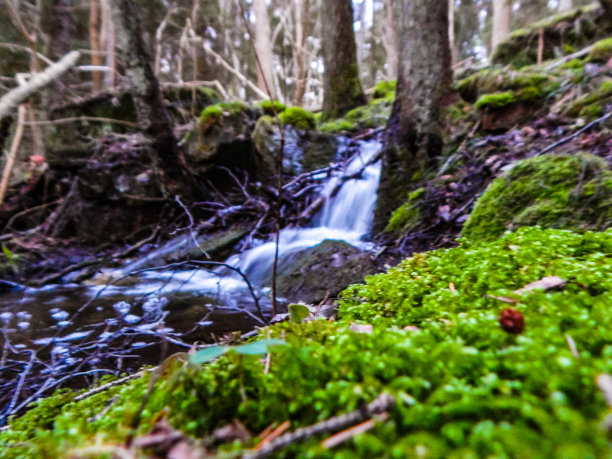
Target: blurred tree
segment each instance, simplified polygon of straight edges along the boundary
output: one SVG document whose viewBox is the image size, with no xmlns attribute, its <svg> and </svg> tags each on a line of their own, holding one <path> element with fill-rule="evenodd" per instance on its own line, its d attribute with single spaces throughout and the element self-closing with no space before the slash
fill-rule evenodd
<svg viewBox="0 0 612 459">
<path fill-rule="evenodd" d="M 355 40 L 353 28 L 353 12 L 350 0 L 322 0 L 321 23 L 322 31 L 321 35 L 324 65 L 324 84 L 323 119 L 327 119 L 340 117 L 352 108 L 363 105 L 366 101 L 359 78 Z"/>
</svg>

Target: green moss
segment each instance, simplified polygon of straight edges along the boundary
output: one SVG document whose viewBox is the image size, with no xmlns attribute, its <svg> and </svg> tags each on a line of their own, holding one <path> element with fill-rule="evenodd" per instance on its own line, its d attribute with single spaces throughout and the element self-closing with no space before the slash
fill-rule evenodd
<svg viewBox="0 0 612 459">
<path fill-rule="evenodd" d="M 603 106 L 599 103 L 593 103 L 582 108 L 579 113 L 579 116 L 587 119 L 588 120 L 592 120 L 600 117 L 604 114 L 604 110 Z"/>
<path fill-rule="evenodd" d="M 485 109 L 489 109 L 493 110 L 502 108 L 517 102 L 518 98 L 515 92 L 511 90 L 499 93 L 487 94 L 480 96 L 476 102 L 475 107 L 480 110 Z"/>
<path fill-rule="evenodd" d="M 544 97 L 558 88 L 559 84 L 554 76 L 531 71 L 512 71 L 507 69 L 494 68 L 482 70 L 466 78 L 462 79 L 456 83 L 455 88 L 463 99 L 471 103 L 475 102 L 480 96 L 492 93 L 501 92 L 512 90 L 518 93 L 527 88 L 532 88 L 527 91 L 532 91 L 539 90 Z"/>
<path fill-rule="evenodd" d="M 136 435 L 148 432 L 161 416 L 190 436 L 201 438 L 237 419 L 251 432 L 261 432 L 266 426 L 290 420 L 292 430 L 358 409 L 384 392 L 393 395 L 396 401 L 387 420 L 378 422 L 367 435 L 359 435 L 329 451 L 321 448 L 321 436 L 293 444 L 277 455 L 284 457 L 608 457 L 609 443 L 600 423 L 609 410 L 594 381 L 599 373 L 612 373 L 612 318 L 609 300 L 612 290 L 612 232 L 576 234 L 568 231 L 523 228 L 496 241 L 415 255 L 384 274 L 369 277 L 366 284 L 350 286 L 342 295 L 337 323 L 319 320 L 300 324 L 285 322 L 266 329 L 260 335 L 283 339 L 288 345 L 274 348 L 268 361 L 230 352 L 210 364 L 197 366 L 178 359 L 164 366 L 165 370 L 145 406 Z M 97 444 L 124 444 L 131 420 L 147 388 L 147 377 L 75 403 L 67 392 L 46 403 L 49 408 L 12 421 L 9 430 L 0 433 L 0 457 L 69 457 L 74 447 Z M 502 331 L 496 318 L 507 305 L 494 297 L 514 297 L 527 325 L 518 337 Z M 531 282 L 553 275 L 572 282 L 557 290 L 532 289 L 520 294 L 513 292 Z M 219 447 L 207 445 L 210 454 L 239 450 L 242 446 L 236 441 Z M 348 327 L 354 321 L 373 325 L 372 334 L 352 332 Z M 566 343 L 570 336 L 580 357 L 575 357 Z M 253 438 L 246 447 L 255 446 L 261 439 Z"/>
<path fill-rule="evenodd" d="M 521 161 L 507 173 L 493 181 L 479 200 L 464 227 L 462 235 L 472 241 L 488 241 L 499 237 L 505 230 L 527 225 L 540 225 L 546 227 L 571 229 L 577 231 L 591 229 L 601 230 L 612 226 L 612 173 L 603 159 L 587 154 L 577 154 L 570 156 L 555 156 L 545 155 Z"/>
<path fill-rule="evenodd" d="M 542 90 L 535 86 L 527 86 L 520 90 L 518 94 L 518 100 L 525 102 L 529 101 L 533 101 L 542 98 L 543 94 Z"/>
<path fill-rule="evenodd" d="M 612 38 L 607 38 L 594 43 L 593 47 L 588 56 L 588 60 L 594 62 L 599 62 L 604 63 L 612 58 Z"/>
<path fill-rule="evenodd" d="M 382 81 L 377 84 L 374 89 L 373 96 L 374 99 L 385 98 L 394 98 L 397 84 L 396 80 L 389 81 Z"/>
<path fill-rule="evenodd" d="M 220 120 L 224 116 L 234 116 L 239 114 L 246 110 L 247 106 L 243 103 L 239 101 L 229 101 L 206 107 L 202 112 L 199 119 L 200 123 L 204 123 L 204 124 Z"/>
<path fill-rule="evenodd" d="M 410 193 L 407 202 L 394 211 L 385 230 L 387 232 L 407 232 L 419 222 L 420 218 L 419 204 L 421 199 L 425 193 L 426 189 L 422 187 Z"/>
<path fill-rule="evenodd" d="M 355 123 L 342 118 L 340 119 L 334 120 L 323 123 L 318 128 L 321 132 L 334 133 L 351 132 L 356 130 L 357 128 Z"/>
<path fill-rule="evenodd" d="M 564 113 L 571 116 L 579 116 L 580 114 L 586 107 L 598 104 L 603 106 L 603 103 L 611 99 L 612 97 L 612 80 L 606 80 L 600 83 L 593 91 L 579 98 L 565 108 Z M 595 109 L 592 108 L 587 110 L 587 112 Z"/>
<path fill-rule="evenodd" d="M 287 107 L 283 112 L 279 114 L 279 119 L 282 123 L 291 125 L 299 129 L 308 130 L 313 130 L 316 126 L 316 122 L 313 114 L 307 111 L 301 107 Z"/>
<path fill-rule="evenodd" d="M 273 116 L 281 113 L 286 110 L 286 106 L 280 102 L 276 100 L 264 100 L 257 105 L 263 110 L 265 115 Z"/>
<path fill-rule="evenodd" d="M 581 59 L 573 59 L 567 62 L 566 62 L 559 66 L 560 69 L 583 69 L 585 64 L 585 61 Z"/>
</svg>

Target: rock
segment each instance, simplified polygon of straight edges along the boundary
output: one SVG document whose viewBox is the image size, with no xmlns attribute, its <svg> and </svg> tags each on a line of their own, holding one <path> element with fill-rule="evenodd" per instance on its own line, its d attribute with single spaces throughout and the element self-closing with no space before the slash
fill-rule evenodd
<svg viewBox="0 0 612 459">
<path fill-rule="evenodd" d="M 591 154 L 579 153 L 569 156 L 543 155 L 518 162 L 514 167 L 493 181 L 478 200 L 462 232 L 462 236 L 472 242 L 490 241 L 496 239 L 506 230 L 512 230 L 522 226 L 537 225 L 546 228 L 568 229 L 578 232 L 588 230 L 601 231 L 612 226 L 612 173 L 606 161 Z"/>
<path fill-rule="evenodd" d="M 360 250 L 343 241 L 333 240 L 326 240 L 316 246 L 303 250 L 291 257 L 291 261 L 281 267 L 277 282 L 278 295 L 286 298 L 293 302 L 300 301 L 307 303 L 317 303 L 324 299 L 328 291 L 331 296 L 335 296 L 350 284 L 362 282 L 366 276 L 378 272 L 379 268 L 371 254 Z"/>
<path fill-rule="evenodd" d="M 305 131 L 297 129 L 290 125 L 282 125 L 284 132 L 284 156 L 283 167 L 285 173 L 294 175 L 326 167 L 337 159 L 337 154 L 339 142 L 336 136 L 316 131 Z M 258 121 L 253 132 L 253 144 L 269 170 L 274 171 L 276 162 L 276 158 L 279 153 L 281 142 L 280 130 L 275 120 L 269 116 L 263 116 Z"/>
<path fill-rule="evenodd" d="M 231 169 L 238 169 L 246 171 L 252 179 L 257 177 L 260 173 L 261 162 L 252 146 L 251 135 L 257 119 L 262 113 L 258 110 L 252 109 L 240 102 L 227 102 L 210 106 L 204 109 L 199 119 L 198 125 L 190 134 L 186 156 L 192 171 L 204 178 L 209 173 L 214 173 L 213 169 L 220 167 L 227 167 Z"/>
</svg>

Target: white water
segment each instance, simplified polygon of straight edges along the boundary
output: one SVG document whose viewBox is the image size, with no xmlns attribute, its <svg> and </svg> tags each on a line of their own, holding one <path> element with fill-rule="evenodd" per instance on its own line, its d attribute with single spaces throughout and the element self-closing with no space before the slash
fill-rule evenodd
<svg viewBox="0 0 612 459">
<path fill-rule="evenodd" d="M 375 141 L 361 142 L 360 154 L 350 161 L 345 168 L 334 172 L 322 189 L 321 194 L 327 198 L 322 208 L 305 228 L 283 228 L 279 234 L 279 260 L 285 260 L 293 254 L 318 244 L 327 239 L 342 240 L 357 247 L 366 248 L 367 244 L 362 241 L 371 226 L 381 170 L 381 161 L 366 166 L 378 153 L 381 147 L 380 143 Z M 202 270 L 193 270 L 168 273 L 152 271 L 145 276 L 151 279 L 165 280 L 164 291 L 175 290 L 194 290 L 221 295 L 226 300 L 231 300 L 233 295 L 240 295 L 246 286 L 242 278 L 236 273 L 230 272 L 220 277 L 221 271 L 213 273 Z M 225 263 L 238 269 L 244 273 L 253 285 L 264 288 L 270 279 L 275 256 L 276 244 L 273 237 L 270 241 L 257 241 L 254 247 L 227 259 Z M 363 173 L 358 178 L 347 180 L 334 197 L 330 195 L 344 176 L 357 173 L 363 169 Z M 151 285 L 143 285 L 133 290 L 150 291 Z"/>
</svg>

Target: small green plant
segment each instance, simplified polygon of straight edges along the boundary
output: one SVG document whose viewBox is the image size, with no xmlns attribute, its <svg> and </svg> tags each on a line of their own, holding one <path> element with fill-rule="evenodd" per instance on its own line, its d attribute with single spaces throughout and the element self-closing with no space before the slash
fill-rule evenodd
<svg viewBox="0 0 612 459">
<path fill-rule="evenodd" d="M 198 351 L 190 357 L 190 362 L 196 364 L 206 363 L 216 359 L 223 355 L 230 350 L 242 355 L 257 355 L 269 353 L 271 347 L 277 346 L 286 345 L 285 341 L 278 339 L 270 339 L 268 340 L 260 340 L 245 344 L 234 346 L 229 346 L 219 345 L 207 347 Z"/>
<path fill-rule="evenodd" d="M 278 117 L 281 123 L 291 125 L 299 129 L 306 130 L 313 130 L 316 126 L 316 122 L 313 114 L 307 111 L 301 107 L 287 107 L 283 112 L 278 115 Z"/>
</svg>

